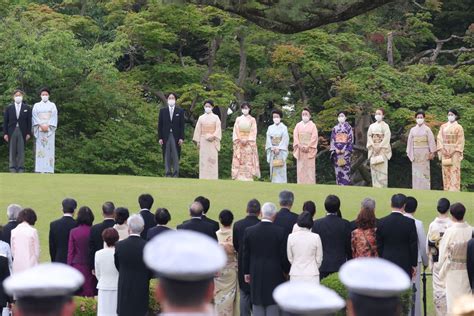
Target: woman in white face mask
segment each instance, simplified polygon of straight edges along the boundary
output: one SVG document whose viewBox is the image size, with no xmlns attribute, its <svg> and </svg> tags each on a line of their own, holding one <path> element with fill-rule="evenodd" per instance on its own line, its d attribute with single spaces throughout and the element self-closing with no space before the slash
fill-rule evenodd
<svg viewBox="0 0 474 316">
<path fill-rule="evenodd" d="M 392 153 L 390 142 L 391 134 L 388 124 L 383 121 L 385 112 L 382 108 L 376 110 L 375 115 L 376 122 L 370 125 L 368 130 L 367 139 L 368 158 L 370 162 L 372 181 L 373 187 L 377 187 L 384 188 L 388 187 L 388 161 L 391 159 Z"/>
<path fill-rule="evenodd" d="M 250 103 L 244 102 L 241 106 L 242 115 L 236 119 L 233 130 L 233 148 L 232 171 L 232 180 L 253 181 L 254 177 L 259 178 L 260 174 L 259 160 L 256 141 L 257 141 L 257 127 L 256 120 L 250 114 Z"/>
<path fill-rule="evenodd" d="M 351 159 L 353 148 L 353 130 L 350 124 L 346 122 L 347 116 L 345 111 L 340 111 L 337 113 L 338 117 L 338 124 L 332 129 L 330 145 L 331 159 L 335 168 L 336 182 L 339 185 L 351 185 L 351 179 L 350 175 L 351 167 Z"/>
<path fill-rule="evenodd" d="M 461 184 L 461 162 L 463 158 L 463 154 L 465 142 L 464 132 L 462 126 L 458 123 L 459 115 L 456 109 L 450 109 L 448 112 L 448 122 L 442 125 L 438 134 L 437 139 L 438 143 L 437 144 L 438 156 L 442 163 L 443 186 L 445 191 L 459 191 Z"/>
<path fill-rule="evenodd" d="M 318 142 L 318 131 L 316 125 L 311 120 L 311 113 L 308 108 L 304 108 L 302 112 L 302 121 L 297 124 L 293 132 L 293 154 L 297 161 L 297 184 L 316 184 L 316 158 Z"/>
<path fill-rule="evenodd" d="M 55 136 L 58 120 L 58 114 L 56 105 L 49 100 L 50 92 L 48 88 L 43 88 L 40 92 L 41 101 L 34 104 L 32 112 L 32 119 L 33 133 L 36 139 L 35 172 L 40 173 L 54 173 L 55 157 Z"/>
<path fill-rule="evenodd" d="M 436 145 L 433 133 L 429 127 L 424 123 L 425 117 L 424 111 L 418 110 L 415 115 L 416 125 L 411 128 L 407 141 L 407 146 L 406 151 L 408 157 L 412 163 L 412 189 L 421 189 L 430 190 L 430 160 L 432 160 L 436 151 Z"/>
<path fill-rule="evenodd" d="M 199 179 L 218 179 L 218 153 L 220 150 L 220 142 L 222 137 L 221 128 L 221 122 L 219 117 L 212 112 L 214 105 L 213 100 L 208 100 L 204 102 L 204 114 L 201 115 L 198 120 L 194 132 L 193 141 L 196 143 L 199 150 Z"/>
<path fill-rule="evenodd" d="M 273 110 L 272 112 L 273 124 L 269 126 L 266 135 L 266 144 L 265 148 L 267 156 L 267 161 L 270 167 L 270 175 L 272 183 L 287 183 L 287 174 L 286 161 L 288 154 L 289 137 L 287 127 L 281 121 L 283 114 L 281 110 Z"/>
</svg>

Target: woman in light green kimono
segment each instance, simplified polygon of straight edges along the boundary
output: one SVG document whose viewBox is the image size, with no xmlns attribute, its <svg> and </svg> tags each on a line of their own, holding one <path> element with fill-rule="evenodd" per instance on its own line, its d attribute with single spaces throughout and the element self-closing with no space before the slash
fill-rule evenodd
<svg viewBox="0 0 474 316">
<path fill-rule="evenodd" d="M 286 161 L 288 154 L 289 137 L 287 128 L 281 121 L 283 114 L 281 110 L 273 110 L 272 115 L 274 124 L 270 125 L 267 131 L 266 138 L 266 146 L 265 148 L 267 156 L 267 162 L 269 163 L 271 180 L 274 183 L 287 183 L 287 174 Z"/>
</svg>

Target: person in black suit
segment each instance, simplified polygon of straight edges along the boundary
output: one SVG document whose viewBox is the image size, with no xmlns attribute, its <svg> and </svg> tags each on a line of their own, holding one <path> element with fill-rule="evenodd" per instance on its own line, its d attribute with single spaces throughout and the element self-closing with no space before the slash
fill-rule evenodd
<svg viewBox="0 0 474 316">
<path fill-rule="evenodd" d="M 22 209 L 21 205 L 15 204 L 10 204 L 7 208 L 7 214 L 8 222 L 3 228 L 2 235 L 1 233 L 1 238 L 2 240 L 10 245 L 11 235 L 11 231 L 17 227 L 18 223 L 17 219 L 19 214 Z"/>
<path fill-rule="evenodd" d="M 4 140 L 9 143 L 9 168 L 11 173 L 20 173 L 24 172 L 24 155 L 26 142 L 31 138 L 32 124 L 32 114 L 31 109 L 23 100 L 24 93 L 20 90 L 15 90 L 13 96 L 14 102 L 7 107 L 4 112 L 3 128 Z"/>
<path fill-rule="evenodd" d="M 294 202 L 294 193 L 285 190 L 280 192 L 279 197 L 279 201 L 281 209 L 277 214 L 274 223 L 275 224 L 284 228 L 287 236 L 293 231 L 293 227 L 296 223 L 298 216 L 299 215 L 290 211 L 292 207 Z"/>
<path fill-rule="evenodd" d="M 173 93 L 168 94 L 168 106 L 160 109 L 158 121 L 158 135 L 159 143 L 162 147 L 163 157 L 165 164 L 165 176 L 170 177 L 170 176 L 177 177 L 179 176 L 179 161 L 181 153 L 181 146 L 184 140 L 184 110 L 176 105 L 177 95 Z"/>
<path fill-rule="evenodd" d="M 207 217 L 207 213 L 210 208 L 210 200 L 203 196 L 199 196 L 195 198 L 194 202 L 200 202 L 203 207 L 203 213 L 202 217 L 201 217 L 203 221 L 208 223 L 212 225 L 215 232 L 217 232 L 220 228 L 219 223 L 216 221 Z M 182 223 L 190 222 L 187 220 Z"/>
<path fill-rule="evenodd" d="M 324 204 L 327 213 L 326 217 L 316 220 L 313 225 L 312 231 L 320 236 L 323 248 L 323 260 L 320 269 L 320 278 L 321 280 L 331 274 L 338 272 L 341 266 L 352 257 L 351 248 L 351 236 L 350 223 L 346 220 L 338 216 L 340 212 L 340 201 L 338 197 L 334 195 L 328 195 Z"/>
<path fill-rule="evenodd" d="M 0 255 L 0 284 L 3 284 L 5 279 L 9 277 L 10 276 L 10 272 L 9 263 L 7 257 Z M 13 301 L 12 298 L 7 295 L 4 290 L 3 286 L 0 286 L 0 306 L 3 307 L 8 306 L 6 305 L 10 303 Z"/>
<path fill-rule="evenodd" d="M 94 275 L 95 263 L 95 253 L 99 250 L 103 249 L 104 242 L 102 238 L 102 233 L 106 228 L 110 228 L 115 225 L 114 212 L 115 208 L 114 203 L 109 201 L 110 202 L 105 202 L 102 206 L 103 222 L 96 224 L 91 227 L 89 243 L 89 255 L 90 267 Z"/>
<path fill-rule="evenodd" d="M 217 242 L 217 236 L 212 225 L 202 220 L 203 206 L 198 202 L 193 202 L 189 209 L 191 218 L 190 220 L 179 225 L 177 227 L 178 230 L 182 229 L 196 231 L 204 234 L 216 240 Z"/>
<path fill-rule="evenodd" d="M 280 284 L 285 282 L 290 266 L 287 257 L 287 237 L 284 229 L 273 223 L 276 216 L 276 206 L 272 203 L 265 203 L 262 208 L 262 221 L 259 223 L 246 229 L 244 235 L 244 249 L 243 258 L 244 276 L 245 282 L 250 284 L 251 299 L 252 305 L 253 315 L 279 315 L 279 310 L 273 298 L 272 294 L 275 288 Z"/>
<path fill-rule="evenodd" d="M 68 244 L 70 231 L 77 226 L 77 224 L 73 217 L 75 210 L 77 207 L 77 202 L 73 199 L 67 198 L 62 201 L 62 207 L 63 213 L 63 217 L 50 223 L 49 238 L 49 250 L 52 262 L 59 262 L 67 264 Z"/>
<path fill-rule="evenodd" d="M 238 254 L 238 278 L 240 293 L 240 316 L 251 316 L 250 285 L 244 281 L 243 262 L 243 244 L 244 233 L 247 228 L 255 225 L 260 222 L 259 218 L 261 207 L 259 201 L 254 198 L 247 203 L 247 215 L 245 218 L 234 223 L 233 230 L 233 245 Z"/>
<path fill-rule="evenodd" d="M 152 273 L 144 263 L 143 252 L 146 242 L 140 235 L 144 227 L 144 223 L 143 218 L 137 214 L 129 217 L 128 224 L 130 233 L 129 237 L 117 243 L 115 247 L 114 261 L 116 267 L 119 272 L 118 289 L 117 314 L 120 316 L 142 316 L 147 315 L 148 311 L 149 297 L 149 282 L 152 277 Z"/>
<path fill-rule="evenodd" d="M 169 212 L 166 208 L 158 208 L 155 214 L 155 220 L 157 224 L 156 226 L 149 229 L 147 233 L 147 241 L 151 240 L 154 237 L 160 234 L 169 230 L 170 230 L 170 228 L 166 226 L 169 221 L 171 220 L 171 216 Z"/>
<path fill-rule="evenodd" d="M 140 208 L 140 214 L 143 218 L 145 223 L 144 228 L 141 234 L 141 236 L 145 241 L 147 238 L 147 233 L 149 229 L 155 226 L 156 226 L 155 216 L 150 211 L 153 205 L 154 201 L 153 197 L 149 194 L 143 194 L 139 196 L 138 200 Z"/>
<path fill-rule="evenodd" d="M 416 271 L 418 260 L 418 239 L 415 222 L 414 220 L 403 215 L 406 200 L 406 196 L 402 194 L 394 194 L 391 199 L 391 204 L 392 210 L 391 214 L 379 220 L 376 233 L 378 253 L 380 257 L 389 260 L 402 268 L 411 278 Z"/>
<path fill-rule="evenodd" d="M 471 289 L 474 293 L 474 238 L 468 242 L 467 251 L 467 268 Z"/>
</svg>

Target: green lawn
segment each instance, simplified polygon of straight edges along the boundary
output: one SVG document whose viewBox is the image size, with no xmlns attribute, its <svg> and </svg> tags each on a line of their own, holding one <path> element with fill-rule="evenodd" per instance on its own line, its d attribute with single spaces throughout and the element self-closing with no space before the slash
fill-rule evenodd
<svg viewBox="0 0 474 316">
<path fill-rule="evenodd" d="M 259 182 L 250 183 L 225 180 L 214 181 L 191 179 L 177 179 L 127 176 L 82 175 L 62 174 L 16 174 L 0 173 L 0 208 L 3 212 L 1 224 L 6 221 L 6 207 L 11 203 L 17 203 L 25 207 L 32 207 L 38 215 L 37 225 L 41 241 L 41 260 L 49 261 L 48 246 L 48 235 L 49 223 L 61 215 L 61 202 L 64 197 L 74 197 L 80 206 L 85 205 L 90 206 L 96 216 L 96 222 L 100 221 L 101 203 L 110 200 L 117 206 L 127 206 L 132 214 L 139 210 L 137 199 L 140 193 L 151 193 L 155 199 L 153 209 L 160 207 L 167 207 L 172 215 L 171 225 L 175 226 L 187 218 L 187 208 L 196 195 L 204 195 L 211 200 L 210 217 L 216 219 L 219 211 L 225 208 L 232 210 L 236 219 L 244 217 L 247 200 L 257 198 L 261 203 L 269 201 L 278 203 L 278 192 L 284 189 L 289 189 L 295 193 L 295 211 L 300 211 L 304 200 L 315 200 L 317 207 L 317 218 L 324 216 L 323 201 L 328 194 L 336 194 L 341 198 L 342 204 L 341 210 L 344 217 L 350 220 L 354 219 L 360 207 L 360 201 L 366 197 L 373 197 L 377 203 L 377 216 L 382 217 L 390 212 L 390 195 L 399 192 L 416 197 L 419 203 L 419 208 L 416 216 L 424 222 L 426 228 L 431 220 L 436 216 L 436 202 L 441 197 L 446 197 L 452 202 L 463 202 L 468 209 L 467 220 L 474 224 L 474 193 L 458 193 L 438 191 L 424 191 L 401 189 L 376 189 L 364 187 L 341 187 L 330 185 L 303 185 L 289 184 L 285 185 Z"/>
</svg>

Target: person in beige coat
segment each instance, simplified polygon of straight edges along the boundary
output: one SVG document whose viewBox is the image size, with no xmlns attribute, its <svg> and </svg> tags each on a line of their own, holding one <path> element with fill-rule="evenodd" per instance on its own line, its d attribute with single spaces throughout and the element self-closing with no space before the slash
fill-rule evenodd
<svg viewBox="0 0 474 316">
<path fill-rule="evenodd" d="M 320 281 L 319 274 L 319 268 L 321 265 L 323 257 L 323 252 L 321 240 L 318 234 L 310 232 L 313 226 L 313 222 L 311 214 L 305 211 L 297 217 L 297 225 L 299 229 L 290 234 L 288 238 L 287 249 L 287 253 L 288 259 L 292 265 L 289 275 L 291 281 L 307 281 L 317 283 Z"/>
</svg>

